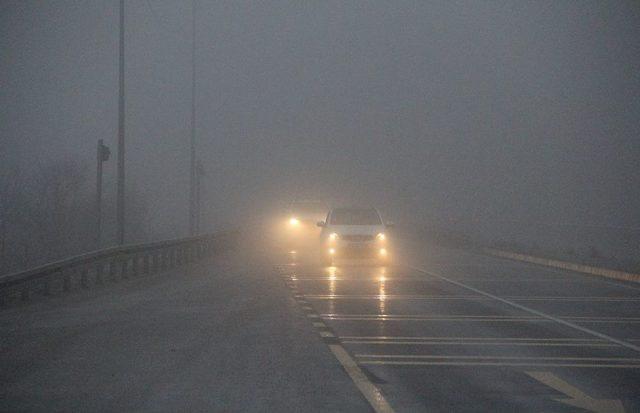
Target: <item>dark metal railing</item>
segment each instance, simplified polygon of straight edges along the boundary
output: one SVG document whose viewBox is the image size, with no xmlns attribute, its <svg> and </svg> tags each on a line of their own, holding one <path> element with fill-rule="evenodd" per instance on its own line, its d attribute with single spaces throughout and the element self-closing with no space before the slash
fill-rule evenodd
<svg viewBox="0 0 640 413">
<path fill-rule="evenodd" d="M 102 284 L 106 281 L 115 281 L 144 274 L 149 274 L 164 271 L 195 262 L 222 250 L 231 248 L 239 235 L 235 232 L 224 232 L 208 235 L 150 243 L 114 247 L 91 252 L 16 273 L 0 276 L 0 305 L 15 299 L 28 301 L 34 293 L 49 296 L 58 292 L 67 292 L 77 288 L 85 289 Z"/>
</svg>

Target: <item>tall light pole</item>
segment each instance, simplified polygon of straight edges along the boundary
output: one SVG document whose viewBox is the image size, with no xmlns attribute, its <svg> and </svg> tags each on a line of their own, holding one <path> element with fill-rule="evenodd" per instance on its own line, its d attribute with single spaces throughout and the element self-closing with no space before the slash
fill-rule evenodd
<svg viewBox="0 0 640 413">
<path fill-rule="evenodd" d="M 202 192 L 201 194 L 202 189 L 201 184 L 202 178 L 205 174 L 204 168 L 201 162 L 197 160 L 196 175 L 196 220 L 195 226 L 196 234 L 199 234 L 201 229 L 201 204 Z"/>
<path fill-rule="evenodd" d="M 197 178 L 196 165 L 196 132 L 195 128 L 196 114 L 196 103 L 195 99 L 196 89 L 196 64 L 195 55 L 196 31 L 195 18 L 196 20 L 195 0 L 192 0 L 192 76 L 191 105 L 191 128 L 190 151 L 190 186 L 189 209 L 189 234 L 194 237 L 197 233 L 197 205 L 196 182 Z"/>
<path fill-rule="evenodd" d="M 125 98 L 124 94 L 125 82 L 124 60 L 125 58 L 124 35 L 125 31 L 124 0 L 120 0 L 120 15 L 119 38 L 119 83 L 118 126 L 117 170 L 117 241 L 119 245 L 124 244 L 125 238 Z"/>
<path fill-rule="evenodd" d="M 96 238 L 95 245 L 96 249 L 99 249 L 101 244 L 102 220 L 102 185 L 103 167 L 103 163 L 109 159 L 110 155 L 110 149 L 104 144 L 102 139 L 99 139 L 97 147 L 97 165 L 96 188 L 96 232 L 95 236 Z"/>
</svg>

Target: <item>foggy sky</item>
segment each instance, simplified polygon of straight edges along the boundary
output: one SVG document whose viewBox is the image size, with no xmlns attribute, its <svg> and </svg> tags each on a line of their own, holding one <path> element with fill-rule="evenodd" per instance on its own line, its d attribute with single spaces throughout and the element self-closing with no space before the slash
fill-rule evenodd
<svg viewBox="0 0 640 413">
<path fill-rule="evenodd" d="M 263 205 L 271 208 L 295 198 L 315 198 L 337 203 L 371 202 L 396 219 L 423 221 L 453 218 L 538 222 L 554 222 L 639 227 L 640 213 L 640 3 L 634 1 L 588 2 L 365 1 L 217 2 L 197 0 L 197 154 L 206 168 L 204 210 L 209 229 L 241 220 Z M 29 170 L 52 159 L 77 158 L 93 173 L 96 140 L 102 137 L 114 152 L 117 133 L 117 93 L 118 1 L 3 1 L 0 5 L 0 172 Z M 126 2 L 126 114 L 128 191 L 138 191 L 149 199 L 150 220 L 157 234 L 183 235 L 187 229 L 187 216 L 191 73 L 191 2 L 138 0 Z M 106 164 L 106 190 L 115 191 L 115 157 Z"/>
</svg>

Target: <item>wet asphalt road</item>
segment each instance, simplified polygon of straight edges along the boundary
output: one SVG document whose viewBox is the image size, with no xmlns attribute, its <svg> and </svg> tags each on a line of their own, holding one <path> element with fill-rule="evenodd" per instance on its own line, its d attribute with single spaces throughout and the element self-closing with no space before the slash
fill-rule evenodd
<svg viewBox="0 0 640 413">
<path fill-rule="evenodd" d="M 295 254 L 256 241 L 236 252 L 170 273 L 127 280 L 101 288 L 0 310 L 0 411 L 375 411 L 529 411 L 533 412 L 640 411 L 640 286 L 415 243 L 398 243 L 403 254 L 386 267 L 363 261 L 346 261 L 327 268 L 302 250 Z"/>
<path fill-rule="evenodd" d="M 361 261 L 339 261 L 332 267 L 320 267 L 300 253 L 282 255 L 283 265 L 276 268 L 296 297 L 300 297 L 320 332 L 327 331 L 345 348 L 395 411 L 529 411 L 533 412 L 640 411 L 640 286 L 459 251 L 405 243 L 400 249 L 405 252 L 387 267 Z"/>
</svg>

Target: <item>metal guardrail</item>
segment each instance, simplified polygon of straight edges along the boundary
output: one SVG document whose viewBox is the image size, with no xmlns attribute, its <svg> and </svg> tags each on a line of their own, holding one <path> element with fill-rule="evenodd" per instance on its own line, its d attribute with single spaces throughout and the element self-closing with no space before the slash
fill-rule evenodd
<svg viewBox="0 0 640 413">
<path fill-rule="evenodd" d="M 119 246 L 91 252 L 16 273 L 0 276 L 0 306 L 17 295 L 21 301 L 28 301 L 33 293 L 49 296 L 57 292 L 68 292 L 77 287 L 87 289 L 94 285 L 100 285 L 109 280 L 114 281 L 144 274 L 149 274 L 174 268 L 197 261 L 218 251 L 230 248 L 239 235 L 235 232 L 226 232 L 209 235 L 142 244 Z"/>
<path fill-rule="evenodd" d="M 530 263 L 567 270 L 593 275 L 626 281 L 635 282 L 640 282 L 640 274 L 608 269 L 564 261 L 533 256 L 490 248 L 484 248 L 483 253 L 490 255 Z"/>
</svg>

